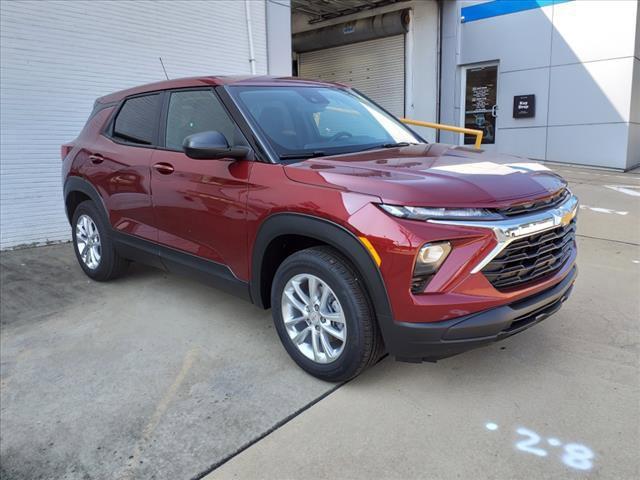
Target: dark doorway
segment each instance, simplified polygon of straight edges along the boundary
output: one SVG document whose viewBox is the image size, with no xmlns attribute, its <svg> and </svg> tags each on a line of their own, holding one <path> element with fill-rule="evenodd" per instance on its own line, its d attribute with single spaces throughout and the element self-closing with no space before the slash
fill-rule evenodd
<svg viewBox="0 0 640 480">
<path fill-rule="evenodd" d="M 465 127 L 482 130 L 483 134 L 482 144 L 494 144 L 496 133 L 497 85 L 497 65 L 467 68 L 466 73 L 465 102 Z M 472 135 L 464 135 L 464 145 L 475 143 L 475 137 Z"/>
</svg>

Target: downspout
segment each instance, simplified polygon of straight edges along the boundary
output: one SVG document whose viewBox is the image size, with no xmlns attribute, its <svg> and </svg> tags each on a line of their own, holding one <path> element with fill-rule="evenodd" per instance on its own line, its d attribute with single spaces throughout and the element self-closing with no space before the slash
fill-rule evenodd
<svg viewBox="0 0 640 480">
<path fill-rule="evenodd" d="M 442 0 L 438 0 L 437 4 L 438 8 L 438 55 L 437 93 L 436 123 L 441 123 L 441 109 L 442 87 L 442 56 L 443 34 L 443 15 L 444 3 Z M 440 143 L 440 130 L 436 130 L 436 142 Z"/>
<path fill-rule="evenodd" d="M 249 56 L 250 70 L 252 75 L 256 75 L 256 68 L 255 63 L 256 61 L 254 53 L 254 45 L 253 38 L 251 17 L 250 4 L 250 0 L 245 0 L 245 13 L 249 46 Z"/>
<path fill-rule="evenodd" d="M 411 10 L 407 13 L 410 17 L 408 30 L 405 35 L 405 57 L 404 61 L 405 75 L 405 88 L 404 111 L 404 116 L 415 116 L 414 87 L 414 75 L 413 66 L 414 44 L 414 28 L 413 11 Z"/>
</svg>

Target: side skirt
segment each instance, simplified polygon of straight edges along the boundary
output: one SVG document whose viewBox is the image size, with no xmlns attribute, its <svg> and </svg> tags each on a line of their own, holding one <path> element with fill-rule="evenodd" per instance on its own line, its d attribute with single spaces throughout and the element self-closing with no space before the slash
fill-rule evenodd
<svg viewBox="0 0 640 480">
<path fill-rule="evenodd" d="M 128 259 L 171 272 L 191 277 L 245 300 L 251 301 L 249 283 L 238 279 L 229 268 L 225 265 L 167 247 L 130 235 L 112 231 L 115 246 L 119 254 Z"/>
</svg>

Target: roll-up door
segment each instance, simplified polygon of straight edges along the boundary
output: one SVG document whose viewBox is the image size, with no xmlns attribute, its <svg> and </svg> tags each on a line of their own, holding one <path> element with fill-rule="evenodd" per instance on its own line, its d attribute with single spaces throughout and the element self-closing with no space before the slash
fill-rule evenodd
<svg viewBox="0 0 640 480">
<path fill-rule="evenodd" d="M 366 95 L 397 116 L 404 116 L 405 76 L 405 44 L 404 34 L 356 43 L 299 54 L 299 77 L 348 84 Z"/>
</svg>

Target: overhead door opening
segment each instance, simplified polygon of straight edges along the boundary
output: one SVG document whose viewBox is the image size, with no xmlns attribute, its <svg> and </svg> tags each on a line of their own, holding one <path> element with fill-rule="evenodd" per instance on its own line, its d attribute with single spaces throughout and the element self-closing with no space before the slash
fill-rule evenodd
<svg viewBox="0 0 640 480">
<path fill-rule="evenodd" d="M 347 84 L 360 91 L 396 116 L 404 116 L 405 112 L 405 35 L 397 35 L 308 52 L 300 54 L 298 60 L 298 69 L 300 77 Z"/>
</svg>

